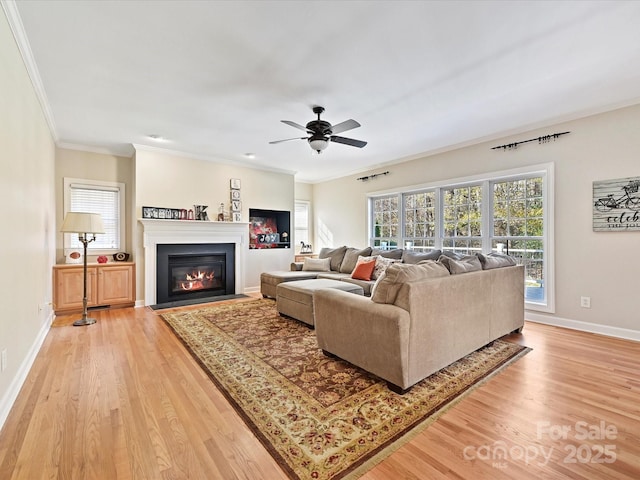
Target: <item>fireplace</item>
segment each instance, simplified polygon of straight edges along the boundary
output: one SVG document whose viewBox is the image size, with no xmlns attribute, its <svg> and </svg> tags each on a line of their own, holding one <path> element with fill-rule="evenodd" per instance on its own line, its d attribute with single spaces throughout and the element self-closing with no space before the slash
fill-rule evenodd
<svg viewBox="0 0 640 480">
<path fill-rule="evenodd" d="M 248 223 L 155 219 L 138 219 L 142 229 L 142 238 L 144 250 L 143 262 L 137 261 L 143 266 L 144 276 L 143 288 L 144 294 L 144 305 L 152 306 L 160 303 L 156 297 L 158 276 L 157 272 L 158 246 L 163 245 L 181 245 L 185 247 L 191 245 L 214 244 L 232 244 L 235 248 L 233 259 L 226 258 L 226 269 L 233 267 L 233 275 L 225 273 L 225 282 L 229 291 L 236 294 L 245 294 L 245 271 L 246 258 L 249 247 L 249 234 Z M 235 277 L 235 284 L 230 288 L 228 283 L 233 281 Z M 164 279 L 169 274 L 165 270 Z"/>
<path fill-rule="evenodd" d="M 210 244 L 157 244 L 156 274 L 156 301 L 158 305 L 173 304 L 198 303 L 207 301 L 223 295 L 231 295 L 235 293 L 235 245 L 231 243 L 214 243 Z"/>
</svg>

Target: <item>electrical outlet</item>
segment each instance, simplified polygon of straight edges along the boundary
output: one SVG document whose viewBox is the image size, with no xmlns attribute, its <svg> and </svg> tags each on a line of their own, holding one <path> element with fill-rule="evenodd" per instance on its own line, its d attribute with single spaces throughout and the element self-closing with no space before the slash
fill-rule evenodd
<svg viewBox="0 0 640 480">
<path fill-rule="evenodd" d="M 2 350 L 0 356 L 0 372 L 4 371 L 6 369 L 7 365 L 7 350 L 6 348 Z"/>
<path fill-rule="evenodd" d="M 590 308 L 590 297 L 588 297 L 582 296 L 581 299 L 581 304 L 580 302 L 581 307 L 586 308 Z"/>
</svg>

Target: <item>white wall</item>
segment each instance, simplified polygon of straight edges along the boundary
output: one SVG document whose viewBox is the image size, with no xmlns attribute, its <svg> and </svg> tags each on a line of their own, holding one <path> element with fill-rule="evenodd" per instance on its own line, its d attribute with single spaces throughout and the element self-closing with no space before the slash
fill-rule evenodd
<svg viewBox="0 0 640 480">
<path fill-rule="evenodd" d="M 52 268 L 55 256 L 55 204 L 53 180 L 54 174 L 54 143 L 40 105 L 7 22 L 4 12 L 0 7 L 0 172 L 0 203 L 3 207 L 0 259 L 2 270 L 0 277 L 0 351 L 7 350 L 6 370 L 0 372 L 0 428 L 4 422 L 52 321 L 51 299 L 52 291 Z"/>
<path fill-rule="evenodd" d="M 223 202 L 228 211 L 230 201 L 230 178 L 240 178 L 241 185 L 242 220 L 248 222 L 250 208 L 294 211 L 294 175 L 252 169 L 204 160 L 189 158 L 157 149 L 145 149 L 137 146 L 135 157 L 135 216 L 140 219 L 142 206 L 149 206 L 192 209 L 195 204 L 208 205 L 209 219 L 216 219 L 219 204 Z M 245 267 L 245 291 L 259 291 L 259 274 L 264 271 L 288 269 L 293 259 L 293 249 L 270 249 L 268 250 L 250 250 Z M 137 233 L 136 257 L 138 277 L 137 293 L 138 299 L 142 300 L 144 289 L 144 256 L 141 231 L 136 225 Z"/>
<path fill-rule="evenodd" d="M 555 164 L 555 233 L 556 313 L 551 315 L 528 313 L 528 317 L 538 320 L 640 339 L 640 314 L 637 305 L 637 280 L 640 270 L 640 256 L 636 254 L 640 245 L 640 232 L 592 232 L 592 181 L 640 176 L 640 106 L 634 106 L 522 134 L 374 170 L 368 173 L 390 170 L 390 174 L 364 182 L 356 180 L 361 174 L 314 185 L 314 199 L 316 231 L 315 240 L 318 247 L 345 245 L 361 246 L 367 244 L 367 193 L 450 179 L 550 162 Z M 572 131 L 554 142 L 539 145 L 536 141 L 514 150 L 490 150 L 494 146 L 563 131 Z M 591 296 L 591 309 L 580 308 L 580 296 Z"/>
</svg>

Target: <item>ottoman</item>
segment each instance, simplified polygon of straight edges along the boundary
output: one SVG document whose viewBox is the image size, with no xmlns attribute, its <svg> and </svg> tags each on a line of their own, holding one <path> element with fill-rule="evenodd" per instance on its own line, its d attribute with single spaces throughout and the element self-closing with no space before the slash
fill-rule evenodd
<svg viewBox="0 0 640 480">
<path fill-rule="evenodd" d="M 307 279 L 315 279 L 319 272 L 311 271 L 274 271 L 272 272 L 267 272 L 261 273 L 260 279 L 261 283 L 261 293 L 263 297 L 267 297 L 276 298 L 276 288 L 280 283 Z"/>
<path fill-rule="evenodd" d="M 360 295 L 364 295 L 364 291 L 362 287 L 351 283 L 337 280 L 325 279 L 313 279 L 309 280 L 299 280 L 283 282 L 277 285 L 276 300 L 277 309 L 280 314 L 288 316 L 301 321 L 313 327 L 315 324 L 314 319 L 313 296 L 314 292 L 320 289 L 331 288 L 338 289 Z"/>
</svg>

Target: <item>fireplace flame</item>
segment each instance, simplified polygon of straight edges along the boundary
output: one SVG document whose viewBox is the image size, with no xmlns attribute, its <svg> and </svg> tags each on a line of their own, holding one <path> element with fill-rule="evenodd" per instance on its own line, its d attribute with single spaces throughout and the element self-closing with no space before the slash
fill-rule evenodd
<svg viewBox="0 0 640 480">
<path fill-rule="evenodd" d="M 187 291 L 192 290 L 196 290 L 206 288 L 210 286 L 213 281 L 215 275 L 213 271 L 209 272 L 201 271 L 196 272 L 192 272 L 191 274 L 186 274 L 186 278 L 184 281 L 180 281 L 180 288 Z"/>
</svg>

